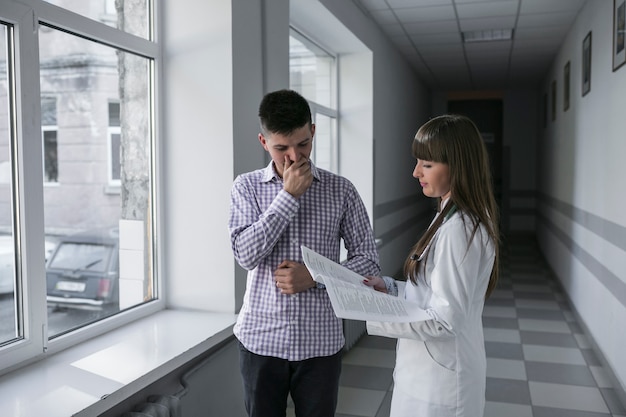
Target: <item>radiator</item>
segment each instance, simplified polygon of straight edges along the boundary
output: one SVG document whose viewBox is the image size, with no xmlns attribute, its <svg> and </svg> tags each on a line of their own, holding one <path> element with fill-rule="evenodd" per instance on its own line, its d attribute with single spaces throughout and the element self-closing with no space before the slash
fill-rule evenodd
<svg viewBox="0 0 626 417">
<path fill-rule="evenodd" d="M 344 350 L 347 351 L 351 349 L 366 331 L 366 325 L 364 321 L 351 320 L 343 319 L 343 326 L 345 341 L 346 339 Z"/>
<path fill-rule="evenodd" d="M 178 396 L 170 395 L 153 395 L 147 398 L 147 402 L 141 404 L 135 407 L 134 411 L 124 413 L 120 417 L 182 417 L 180 402 L 180 398 Z"/>
</svg>

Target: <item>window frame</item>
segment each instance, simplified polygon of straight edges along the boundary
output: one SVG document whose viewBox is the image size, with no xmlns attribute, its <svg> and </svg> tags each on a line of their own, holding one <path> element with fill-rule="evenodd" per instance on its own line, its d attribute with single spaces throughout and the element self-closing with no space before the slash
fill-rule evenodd
<svg viewBox="0 0 626 417">
<path fill-rule="evenodd" d="M 162 293 L 161 252 L 158 237 L 162 228 L 160 216 L 162 204 L 160 196 L 161 182 L 158 169 L 160 154 L 160 92 L 162 88 L 161 73 L 161 47 L 158 42 L 137 37 L 41 0 L 28 0 L 28 4 L 14 0 L 5 0 L 0 17 L 0 21 L 12 27 L 9 43 L 14 57 L 10 71 L 10 95 L 11 135 L 13 166 L 14 230 L 16 253 L 16 297 L 18 332 L 20 337 L 0 347 L 0 375 L 24 365 L 164 309 L 166 294 Z M 150 223 L 152 252 L 153 279 L 159 295 L 153 300 L 50 340 L 47 335 L 47 313 L 45 267 L 44 231 L 43 166 L 42 159 L 43 151 L 38 43 L 38 28 L 41 23 L 105 45 L 150 59 L 151 87 L 151 157 L 153 162 L 151 170 L 152 218 Z M 154 0 L 149 8 L 153 21 L 152 29 L 160 27 L 158 12 L 159 0 Z M 159 40 L 154 32 L 150 38 Z"/>
</svg>

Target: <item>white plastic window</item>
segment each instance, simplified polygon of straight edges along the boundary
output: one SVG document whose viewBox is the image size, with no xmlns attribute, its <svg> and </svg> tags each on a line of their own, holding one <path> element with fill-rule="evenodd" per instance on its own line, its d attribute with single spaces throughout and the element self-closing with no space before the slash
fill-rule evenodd
<svg viewBox="0 0 626 417">
<path fill-rule="evenodd" d="M 160 309 L 156 244 L 158 236 L 156 142 L 157 62 L 160 58 L 160 47 L 149 39 L 153 25 L 151 0 L 126 0 L 122 2 L 56 0 L 52 1 L 32 0 L 26 3 L 16 0 L 3 0 L 0 19 L 0 372 L 49 351 L 55 351 Z M 105 326 L 99 323 L 109 317 Z"/>
</svg>

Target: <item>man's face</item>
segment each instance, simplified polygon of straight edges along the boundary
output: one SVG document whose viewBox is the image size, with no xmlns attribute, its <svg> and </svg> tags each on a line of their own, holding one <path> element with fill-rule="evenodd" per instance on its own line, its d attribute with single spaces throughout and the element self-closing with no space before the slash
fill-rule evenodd
<svg viewBox="0 0 626 417">
<path fill-rule="evenodd" d="M 290 135 L 285 135 L 278 133 L 259 134 L 259 140 L 264 148 L 270 155 L 274 164 L 277 173 L 282 179 L 284 169 L 285 157 L 288 157 L 292 164 L 304 158 L 308 160 L 312 151 L 312 147 L 315 125 L 309 126 L 308 122 L 306 125 L 293 131 Z"/>
</svg>

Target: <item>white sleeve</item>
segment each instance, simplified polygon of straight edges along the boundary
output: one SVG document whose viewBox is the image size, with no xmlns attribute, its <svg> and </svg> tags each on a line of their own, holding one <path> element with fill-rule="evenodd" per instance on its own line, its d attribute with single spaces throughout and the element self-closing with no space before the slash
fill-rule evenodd
<svg viewBox="0 0 626 417">
<path fill-rule="evenodd" d="M 426 309 L 431 319 L 424 321 L 405 323 L 377 322 L 367 322 L 367 330 L 369 334 L 398 338 L 406 338 L 424 340 L 446 337 L 454 337 L 458 329 L 464 327 L 469 314 L 471 305 L 475 302 L 478 290 L 484 286 L 480 279 L 482 253 L 483 249 L 479 230 L 468 249 L 464 225 L 460 222 L 441 231 L 436 242 L 432 247 L 426 262 L 429 271 L 432 293 Z"/>
</svg>

